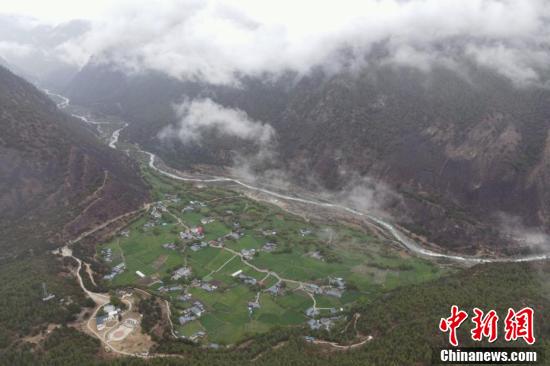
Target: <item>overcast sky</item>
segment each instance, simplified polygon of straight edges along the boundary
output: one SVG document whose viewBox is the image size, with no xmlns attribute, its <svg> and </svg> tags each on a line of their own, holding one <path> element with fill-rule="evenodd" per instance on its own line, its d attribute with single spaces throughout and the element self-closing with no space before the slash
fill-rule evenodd
<svg viewBox="0 0 550 366">
<path fill-rule="evenodd" d="M 11 1 L 10 0 L 0 2 L 0 13 L 23 15 L 33 17 L 44 22 L 57 23 L 77 18 L 86 19 L 96 19 L 107 13 L 116 0 L 93 0 L 89 1 L 81 0 L 19 0 Z"/>
<path fill-rule="evenodd" d="M 493 68 L 519 85 L 540 81 L 541 70 L 547 70 L 550 63 L 550 27 L 546 24 L 550 14 L 550 2 L 545 0 L 339 0 L 335 1 L 291 0 L 203 0 L 123 1 L 18 0 L 0 2 L 0 12 L 27 15 L 46 21 L 62 21 L 77 18 L 93 20 L 92 32 L 58 46 L 52 53 L 68 62 L 81 66 L 91 59 L 111 61 L 129 70 L 156 69 L 178 78 L 202 78 L 214 83 L 233 83 L 235 73 L 254 75 L 292 70 L 303 73 L 320 64 L 330 69 L 340 67 L 343 48 L 352 54 L 351 61 L 363 65 L 364 57 L 375 43 L 385 42 L 388 51 L 387 62 L 428 70 L 436 64 L 454 67 L 466 58 L 480 65 Z M 26 45 L 4 44 L 4 50 L 24 49 Z"/>
</svg>

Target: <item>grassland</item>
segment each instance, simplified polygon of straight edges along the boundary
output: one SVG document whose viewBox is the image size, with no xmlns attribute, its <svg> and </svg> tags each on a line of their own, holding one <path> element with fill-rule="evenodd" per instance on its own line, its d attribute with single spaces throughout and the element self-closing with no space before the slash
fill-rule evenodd
<svg viewBox="0 0 550 366">
<path fill-rule="evenodd" d="M 199 187 L 170 180 L 145 170 L 144 174 L 152 186 L 155 199 L 162 202 L 166 210 L 160 218 L 154 219 L 148 214 L 129 225 L 129 237 L 119 236 L 98 247 L 98 258 L 103 248 L 112 248 L 111 267 L 125 261 L 126 270 L 107 283 L 108 287 L 140 286 L 170 300 L 177 332 L 182 336 L 189 337 L 201 330 L 208 334 L 203 342 L 233 344 L 254 334 L 263 333 L 277 326 L 301 325 L 308 319 L 304 311 L 313 305 L 313 295 L 322 315 L 328 314 L 328 308 L 347 309 L 358 303 L 368 303 L 388 290 L 437 278 L 445 271 L 435 263 L 414 257 L 388 243 L 369 234 L 348 226 L 318 222 L 306 222 L 301 218 L 287 213 L 275 206 L 253 201 L 238 193 L 221 187 Z M 300 288 L 303 283 L 327 285 L 329 277 L 343 277 L 347 285 L 341 297 L 307 293 Z M 177 318 L 197 301 L 204 305 L 205 313 L 195 320 L 179 326 Z M 181 240 L 178 233 L 200 225 L 205 229 L 204 239 Z M 185 265 L 192 269 L 192 277 L 185 279 L 171 280 L 172 271 Z M 278 282 L 281 277 L 285 283 L 283 294 L 275 296 L 264 290 Z M 242 234 L 237 238 L 223 240 L 224 248 L 205 244 L 220 239 L 233 231 L 238 231 Z M 256 279 L 259 284 L 247 285 L 231 275 L 237 271 Z M 246 262 L 237 254 L 243 249 L 255 249 L 257 254 Z M 266 242 L 276 243 L 276 249 L 271 252 L 261 250 Z M 206 282 L 218 287 L 211 293 L 199 286 Z M 257 298 L 261 307 L 250 311 L 247 306 Z M 166 291 L 161 289 L 181 285 L 184 290 Z M 198 251 L 191 250 L 191 244 L 205 243 Z M 191 294 L 191 300 L 183 301 L 179 298 L 185 293 Z M 212 218 L 213 222 L 201 225 L 201 219 Z M 173 250 L 162 246 L 167 243 L 175 243 Z M 136 270 L 146 275 L 144 279 L 137 275 Z M 300 229 L 308 229 L 310 233 L 302 234 Z M 196 202 L 189 210 L 190 202 Z"/>
</svg>

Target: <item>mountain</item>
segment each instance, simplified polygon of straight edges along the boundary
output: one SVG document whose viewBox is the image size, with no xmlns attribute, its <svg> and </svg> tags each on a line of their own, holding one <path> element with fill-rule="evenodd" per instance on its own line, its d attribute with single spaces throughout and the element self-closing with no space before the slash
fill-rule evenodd
<svg viewBox="0 0 550 366">
<path fill-rule="evenodd" d="M 80 69 L 62 56 L 62 47 L 67 41 L 76 39 L 84 34 L 90 29 L 90 25 L 87 21 L 79 20 L 74 20 L 56 25 L 43 24 L 32 18 L 21 16 L 0 14 L 0 55 L 11 65 L 10 70 L 30 81 L 45 87 L 58 90 L 64 87 Z"/>
<path fill-rule="evenodd" d="M 160 154 L 171 165 L 181 168 L 200 163 L 231 165 L 233 157 L 246 144 L 213 136 L 200 144 L 161 143 L 156 136 L 163 127 L 177 122 L 172 105 L 185 99 L 208 98 L 226 107 L 244 110 L 250 118 L 270 124 L 277 133 L 277 166 L 291 173 L 297 182 L 305 184 L 313 180 L 333 191 L 341 190 L 355 173 L 387 184 L 401 199 L 384 205 L 398 223 L 419 236 L 444 248 L 471 253 L 484 250 L 516 252 L 534 249 L 528 233 L 539 230 L 550 231 L 549 215 L 550 201 L 546 188 L 550 178 L 550 141 L 548 134 L 550 123 L 550 94 L 546 89 L 533 86 L 518 86 L 488 69 L 468 64 L 461 70 L 439 67 L 425 71 L 373 61 L 365 68 L 329 74 L 317 69 L 302 78 L 289 73 L 278 78 L 242 78 L 239 87 L 220 86 L 190 81 L 180 81 L 155 72 L 144 72 L 127 75 L 112 65 L 90 63 L 74 78 L 66 90 L 76 103 L 91 107 L 100 112 L 120 115 L 131 123 L 124 136 Z"/>
<path fill-rule="evenodd" d="M 29 83 L 0 66 L 0 124 L 2 131 L 0 139 L 0 223 L 2 256 L 17 254 L 26 249 L 41 250 L 59 245 L 86 230 L 109 219 L 138 208 L 148 199 L 148 188 L 142 180 L 135 163 L 120 153 L 103 145 L 75 119 L 60 111 L 49 98 Z"/>
</svg>

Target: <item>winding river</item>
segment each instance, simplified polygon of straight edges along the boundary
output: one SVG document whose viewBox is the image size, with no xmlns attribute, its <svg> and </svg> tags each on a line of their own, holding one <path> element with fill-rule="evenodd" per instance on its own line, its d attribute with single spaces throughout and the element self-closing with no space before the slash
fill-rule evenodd
<svg viewBox="0 0 550 366">
<path fill-rule="evenodd" d="M 390 223 L 377 216 L 364 212 L 336 203 L 317 201 L 272 191 L 262 187 L 258 187 L 231 177 L 215 176 L 208 178 L 185 177 L 171 173 L 158 167 L 155 163 L 157 158 L 155 154 L 138 148 L 141 152 L 149 156 L 149 167 L 161 174 L 175 180 L 183 181 L 207 183 L 227 182 L 236 184 L 248 190 L 259 192 L 280 199 L 323 208 L 341 210 L 366 220 L 391 236 L 404 247 L 411 252 L 423 257 L 446 259 L 467 264 L 488 263 L 523 262 L 528 262 L 546 260 L 550 259 L 550 253 L 527 255 L 522 256 L 489 258 L 457 255 L 438 252 L 425 248 L 409 237 Z M 110 137 L 108 146 L 116 150 L 121 131 L 129 125 L 126 122 L 123 127 L 114 131 Z M 64 96 L 45 90 L 46 93 L 62 100 L 56 104 L 59 109 L 66 109 L 70 104 L 70 99 Z M 86 116 L 71 114 L 75 117 L 80 119 L 88 124 L 95 125 L 101 133 L 99 124 L 108 124 L 111 122 L 97 122 L 89 120 Z"/>
</svg>

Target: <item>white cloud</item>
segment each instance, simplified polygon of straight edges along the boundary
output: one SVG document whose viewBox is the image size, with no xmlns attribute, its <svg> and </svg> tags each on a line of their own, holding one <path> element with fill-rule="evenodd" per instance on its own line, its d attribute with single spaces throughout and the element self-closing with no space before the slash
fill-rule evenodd
<svg viewBox="0 0 550 366">
<path fill-rule="evenodd" d="M 0 56 L 1 56 L 7 59 L 16 59 L 27 56 L 34 52 L 35 48 L 30 45 L 15 42 L 5 41 L 0 41 Z"/>
<path fill-rule="evenodd" d="M 238 109 L 227 108 L 216 103 L 209 99 L 199 99 L 191 101 L 186 101 L 175 107 L 176 113 L 180 119 L 178 126 L 169 126 L 163 129 L 159 134 L 160 139 L 176 138 L 185 143 L 191 142 L 201 144 L 204 132 L 213 131 L 221 135 L 236 137 L 254 142 L 258 145 L 262 146 L 269 142 L 274 135 L 274 131 L 270 125 L 266 124 L 250 119 L 246 113 Z"/>
<path fill-rule="evenodd" d="M 406 0 L 341 0 L 337 1 L 243 0 L 169 0 L 155 2 L 142 1 L 118 1 L 109 7 L 104 5 L 104 15 L 85 36 L 61 45 L 58 50 L 71 62 L 83 65 L 93 54 L 95 60 L 115 61 L 129 70 L 148 68 L 161 71 L 178 78 L 189 79 L 194 78 L 220 84 L 234 83 L 236 74 L 259 75 L 267 72 L 276 74 L 289 69 L 303 74 L 320 64 L 332 69 L 339 66 L 341 59 L 337 53 L 345 48 L 355 56 L 354 64 L 377 43 L 385 41 L 389 48 L 386 61 L 428 70 L 436 63 L 451 66 L 466 57 L 479 64 L 492 68 L 520 84 L 540 81 L 541 69 L 547 71 L 550 36 L 550 29 L 547 25 L 550 13 L 550 2 L 543 0 Z"/>
</svg>

